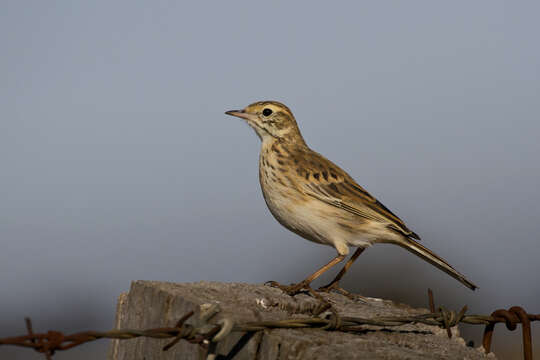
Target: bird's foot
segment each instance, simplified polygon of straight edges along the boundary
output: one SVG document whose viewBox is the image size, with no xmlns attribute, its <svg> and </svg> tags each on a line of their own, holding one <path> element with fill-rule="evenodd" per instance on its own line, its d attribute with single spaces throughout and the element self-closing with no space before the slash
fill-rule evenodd
<svg viewBox="0 0 540 360">
<path fill-rule="evenodd" d="M 352 296 L 352 294 L 346 290 L 339 286 L 339 282 L 338 281 L 334 281 L 330 283 L 317 289 L 318 292 L 324 292 L 329 293 L 333 291 L 337 292 L 348 297 Z"/>
<path fill-rule="evenodd" d="M 339 286 L 339 281 L 333 281 L 327 285 L 323 286 L 316 290 L 319 292 L 322 292 L 329 293 L 333 291 L 341 294 L 347 297 L 352 300 L 356 300 L 359 298 L 365 301 L 366 300 L 363 296 L 356 294 L 351 293 L 348 291 Z"/>
<path fill-rule="evenodd" d="M 297 294 L 305 292 L 311 292 L 312 290 L 309 282 L 305 281 L 300 282 L 296 284 L 286 285 L 279 284 L 278 282 L 274 281 L 266 281 L 265 285 L 281 289 L 282 291 L 291 296 L 297 295 Z"/>
</svg>

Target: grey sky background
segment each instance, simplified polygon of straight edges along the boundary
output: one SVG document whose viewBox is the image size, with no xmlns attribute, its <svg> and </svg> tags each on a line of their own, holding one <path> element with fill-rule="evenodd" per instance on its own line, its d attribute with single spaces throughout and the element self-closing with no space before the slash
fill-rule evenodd
<svg viewBox="0 0 540 360">
<path fill-rule="evenodd" d="M 130 280 L 145 279 L 181 282 L 205 280 L 251 282 L 298 281 L 334 256 L 335 250 L 305 241 L 281 227 L 271 216 L 260 193 L 257 168 L 259 140 L 247 125 L 222 113 L 258 100 L 275 99 L 290 105 L 309 145 L 342 167 L 424 238 L 422 243 L 439 254 L 481 287 L 474 293 L 434 267 L 399 248 L 380 244 L 365 252 L 347 276 L 343 286 L 367 296 L 384 297 L 418 306 L 427 305 L 426 288 L 433 288 L 437 303 L 456 309 L 467 303 L 471 313 L 484 313 L 517 304 L 534 313 L 540 312 L 539 264 L 540 176 L 540 61 L 538 3 L 494 1 L 277 2 L 67 1 L 3 1 L 0 6 L 0 240 L 0 337 L 24 333 L 23 316 L 32 316 L 36 330 L 59 329 L 69 331 L 112 328 L 117 295 L 129 288 Z M 503 359 L 520 354 L 520 332 L 509 335 L 502 327 L 495 333 L 494 348 Z M 106 341 L 58 355 L 57 359 L 105 358 Z M 1 359 L 38 359 L 29 350 L 0 348 Z M 465 337 L 479 344 L 482 328 L 465 327 Z"/>
</svg>

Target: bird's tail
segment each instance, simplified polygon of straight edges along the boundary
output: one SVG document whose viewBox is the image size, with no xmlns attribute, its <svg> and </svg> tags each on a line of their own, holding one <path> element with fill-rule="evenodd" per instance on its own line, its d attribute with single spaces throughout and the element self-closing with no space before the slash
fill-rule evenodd
<svg viewBox="0 0 540 360">
<path fill-rule="evenodd" d="M 404 248 L 414 254 L 418 256 L 437 267 L 451 276 L 472 290 L 474 290 L 478 287 L 470 281 L 466 279 L 464 275 L 460 273 L 456 270 L 447 262 L 443 259 L 427 248 L 419 243 L 409 238 L 406 238 L 401 241 L 396 242 L 396 244 Z"/>
</svg>

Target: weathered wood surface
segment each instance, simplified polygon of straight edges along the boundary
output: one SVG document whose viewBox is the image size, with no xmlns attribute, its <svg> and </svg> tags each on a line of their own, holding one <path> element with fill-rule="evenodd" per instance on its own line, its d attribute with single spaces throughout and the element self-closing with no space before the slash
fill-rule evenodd
<svg viewBox="0 0 540 360">
<path fill-rule="evenodd" d="M 263 360 L 286 359 L 485 359 L 486 355 L 481 350 L 465 346 L 465 341 L 458 336 L 456 327 L 452 339 L 448 338 L 445 330 L 434 326 L 416 324 L 390 328 L 365 327 L 372 330 L 357 334 L 353 334 L 315 329 L 277 329 L 260 332 L 251 338 L 234 359 L 258 359 Z M 214 319 L 226 316 L 234 318 L 237 323 L 264 320 L 282 320 L 292 316 L 305 317 L 318 305 L 318 301 L 306 295 L 298 295 L 293 298 L 283 294 L 280 290 L 266 286 L 237 283 L 226 283 L 206 282 L 180 284 L 148 281 L 137 281 L 132 284 L 129 293 L 121 295 L 118 302 L 116 328 L 130 328 L 141 329 L 173 326 L 181 316 L 192 310 L 197 314 L 202 304 L 218 303 L 222 311 Z M 182 341 L 165 353 L 160 349 L 171 340 L 139 338 L 132 340 L 112 341 L 109 356 L 109 360 L 205 359 L 205 351 L 198 346 Z M 385 300 L 368 298 L 366 302 L 351 300 L 339 294 L 324 294 L 341 316 L 351 316 L 368 318 L 378 316 L 400 316 L 427 313 L 428 309 L 417 309 Z M 227 354 L 241 337 L 241 333 L 231 333 L 228 338 L 218 344 L 219 354 Z M 495 357 L 490 353 L 490 360 Z"/>
</svg>

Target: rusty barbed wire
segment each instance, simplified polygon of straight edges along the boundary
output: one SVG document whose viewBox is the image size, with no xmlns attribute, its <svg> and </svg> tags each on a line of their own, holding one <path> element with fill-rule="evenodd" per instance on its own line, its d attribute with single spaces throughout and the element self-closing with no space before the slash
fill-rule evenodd
<svg viewBox="0 0 540 360">
<path fill-rule="evenodd" d="M 484 331 L 483 340 L 483 346 L 488 353 L 490 350 L 492 337 L 494 329 L 496 323 L 500 322 L 504 322 L 508 330 L 512 331 L 516 329 L 516 325 L 521 323 L 522 325 L 523 352 L 525 360 L 533 360 L 532 347 L 531 324 L 532 321 L 540 321 L 540 314 L 535 315 L 529 314 L 522 308 L 518 306 L 513 306 L 507 310 L 503 309 L 499 309 L 493 312 L 490 316 L 497 320 L 487 325 Z"/>
<path fill-rule="evenodd" d="M 112 330 L 103 332 L 93 331 L 88 331 L 65 335 L 61 332 L 52 330 L 45 333 L 34 334 L 31 329 L 32 325 L 30 318 L 25 319 L 28 330 L 28 335 L 19 336 L 0 339 L 0 345 L 12 345 L 34 349 L 36 351 L 45 355 L 47 359 L 51 359 L 52 355 L 57 351 L 67 350 L 85 343 L 105 338 L 123 340 L 144 337 L 161 339 L 168 338 L 175 338 L 172 343 L 166 346 L 163 350 L 166 350 L 176 343 L 176 339 L 184 339 L 192 343 L 207 346 L 203 342 L 213 335 L 216 331 L 215 330 L 208 333 L 202 333 L 196 328 L 189 324 L 182 323 L 194 312 L 190 312 L 178 322 L 176 327 L 166 327 L 143 330 L 130 329 Z M 219 330 L 219 326 L 215 326 Z"/>
<path fill-rule="evenodd" d="M 342 317 L 326 305 L 322 306 L 330 311 L 326 317 L 293 318 L 274 321 L 259 321 L 236 324 L 229 318 L 224 318 L 214 323 L 209 323 L 210 319 L 221 310 L 215 304 L 206 309 L 202 309 L 198 320 L 193 325 L 185 322 L 194 315 L 193 310 L 181 317 L 173 327 L 164 327 L 141 330 L 133 329 L 117 329 L 103 332 L 89 331 L 65 335 L 61 332 L 52 330 L 45 333 L 34 333 L 30 319 L 26 319 L 27 334 L 25 335 L 0 339 L 0 345 L 9 345 L 30 348 L 44 355 L 50 360 L 56 351 L 67 350 L 85 343 L 105 338 L 110 339 L 124 340 L 142 337 L 173 340 L 162 348 L 166 352 L 181 340 L 185 340 L 208 350 L 209 359 L 214 359 L 216 343 L 226 338 L 229 333 L 234 332 L 252 333 L 269 329 L 285 329 L 317 328 L 329 331 L 339 331 L 353 333 L 366 332 L 366 325 L 376 326 L 385 328 L 417 323 L 438 326 L 446 329 L 448 337 L 452 337 L 451 328 L 460 323 L 486 326 L 484 333 L 483 346 L 487 354 L 490 352 L 491 340 L 495 324 L 504 322 L 509 330 L 515 330 L 518 323 L 522 323 L 524 356 L 525 360 L 532 360 L 531 322 L 540 320 L 540 315 L 527 314 L 521 307 L 512 307 L 508 310 L 497 310 L 490 315 L 466 315 L 467 305 L 458 312 L 448 310 L 441 306 L 436 311 L 431 288 L 428 292 L 430 313 L 411 316 L 393 316 L 366 318 L 354 317 Z"/>
<path fill-rule="evenodd" d="M 533 360 L 532 347 L 531 322 L 536 321 L 540 321 L 540 314 L 528 314 L 522 307 L 514 306 L 507 310 L 501 309 L 492 312 L 490 316 L 476 315 L 464 316 L 461 322 L 471 324 L 486 324 L 483 336 L 482 345 L 487 354 L 491 351 L 491 342 L 495 324 L 500 323 L 505 323 L 508 330 L 513 331 L 517 328 L 517 324 L 522 323 L 523 355 L 525 360 Z M 428 289 L 429 304 L 430 310 L 433 314 L 435 308 L 432 289 Z M 446 326 L 449 337 L 451 337 L 451 333 Z"/>
</svg>

